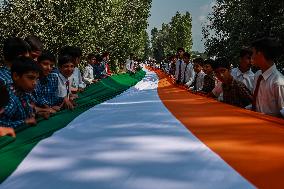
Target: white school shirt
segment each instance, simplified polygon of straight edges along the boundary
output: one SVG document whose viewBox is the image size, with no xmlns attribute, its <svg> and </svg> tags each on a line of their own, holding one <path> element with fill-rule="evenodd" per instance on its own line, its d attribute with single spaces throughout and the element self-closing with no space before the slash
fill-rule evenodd
<svg viewBox="0 0 284 189">
<path fill-rule="evenodd" d="M 260 83 L 258 94 L 256 100 L 256 111 L 275 116 L 280 116 L 284 117 L 284 77 L 277 69 L 275 64 L 272 66 L 262 74 L 263 78 Z M 254 75 L 256 75 L 254 85 L 254 89 L 255 89 L 257 82 L 258 78 L 261 74 L 261 71 L 259 71 Z"/>
<path fill-rule="evenodd" d="M 127 71 L 134 72 L 135 70 L 135 64 L 134 60 L 127 59 L 126 62 L 126 67 Z"/>
<path fill-rule="evenodd" d="M 58 78 L 58 95 L 56 96 L 64 98 L 65 97 L 67 97 L 70 93 L 71 95 L 71 84 L 69 81 L 69 86 L 66 85 L 66 82 L 70 80 L 69 79 L 64 77 L 61 73 L 59 73 L 57 74 Z"/>
<path fill-rule="evenodd" d="M 189 62 L 186 66 L 185 64 L 184 77 L 185 77 L 184 80 L 185 78 L 184 82 L 185 80 L 185 85 L 189 87 L 193 82 L 195 77 L 195 73 L 193 68 L 193 64 Z"/>
<path fill-rule="evenodd" d="M 223 93 L 222 82 L 217 79 L 215 81 L 215 87 L 212 91 L 212 93 L 213 93 L 216 98 L 217 96 L 218 101 L 223 101 Z"/>
<path fill-rule="evenodd" d="M 69 79 L 69 80 L 71 83 L 72 88 L 85 88 L 86 86 L 86 85 L 83 81 L 83 79 L 80 71 L 78 67 L 76 67 L 75 66 L 74 71 L 70 78 Z"/>
<path fill-rule="evenodd" d="M 186 65 L 183 60 L 177 60 L 176 65 L 175 78 L 177 82 L 178 79 L 179 71 L 180 63 L 181 65 L 181 78 L 180 82 L 184 81 L 183 80 L 185 67 Z"/>
<path fill-rule="evenodd" d="M 165 69 L 166 73 L 169 73 L 170 69 L 170 63 L 169 62 L 165 62 Z"/>
<path fill-rule="evenodd" d="M 89 64 L 84 68 L 83 79 L 83 81 L 88 84 L 92 84 L 94 79 L 93 68 L 93 66 Z"/>
<path fill-rule="evenodd" d="M 241 72 L 239 68 L 234 68 L 231 70 L 231 74 L 235 80 L 237 80 L 245 84 L 248 89 L 252 92 L 253 91 L 254 83 L 255 74 L 251 71 L 251 69 L 244 73 Z"/>
<path fill-rule="evenodd" d="M 201 70 L 198 74 L 197 72 L 196 83 L 196 91 L 201 91 L 203 87 L 204 80 L 204 76 L 207 75 Z"/>
</svg>

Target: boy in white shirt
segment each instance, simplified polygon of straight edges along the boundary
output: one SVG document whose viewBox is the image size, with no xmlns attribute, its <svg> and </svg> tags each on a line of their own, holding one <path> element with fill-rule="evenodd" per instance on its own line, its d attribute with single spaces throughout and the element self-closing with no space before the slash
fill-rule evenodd
<svg viewBox="0 0 284 189">
<path fill-rule="evenodd" d="M 252 43 L 253 52 L 252 59 L 253 64 L 260 68 L 260 72 L 256 73 L 254 89 L 253 93 L 253 97 L 252 110 L 263 113 L 268 114 L 273 116 L 284 117 L 284 76 L 278 71 L 274 62 L 282 53 L 282 48 L 280 44 L 277 40 L 270 38 L 263 38 Z"/>
<path fill-rule="evenodd" d="M 240 63 L 238 67 L 231 70 L 231 73 L 234 78 L 235 79 L 245 84 L 248 89 L 252 92 L 254 83 L 254 74 L 251 69 L 251 60 L 252 52 L 250 49 L 246 48 L 240 50 Z"/>
<path fill-rule="evenodd" d="M 181 47 L 177 49 L 177 53 L 178 59 L 176 62 L 175 79 L 177 84 L 181 84 L 182 83 L 184 74 L 185 64 L 183 60 L 183 56 L 185 52 L 184 48 L 181 48 Z"/>
<path fill-rule="evenodd" d="M 215 88 L 217 81 L 216 76 L 215 78 L 213 67 L 214 69 L 215 61 L 212 59 L 208 59 L 204 61 L 204 65 L 203 68 L 204 72 L 206 75 L 204 76 L 203 87 L 201 91 L 200 92 L 202 93 L 210 96 L 210 93 L 211 95 L 213 89 Z"/>
<path fill-rule="evenodd" d="M 58 75 L 58 97 L 62 98 L 63 100 L 63 102 L 61 106 L 63 106 L 68 109 L 73 109 L 75 104 L 74 105 L 73 99 L 74 99 L 72 94 L 71 91 L 71 84 L 69 80 L 69 79 L 73 73 L 75 65 L 73 61 L 75 60 L 70 56 L 66 55 L 62 55 L 64 56 L 59 56 L 58 61 L 59 72 Z"/>
<path fill-rule="evenodd" d="M 195 76 L 193 82 L 190 86 L 190 90 L 195 91 L 201 91 L 203 87 L 204 77 L 206 75 L 203 71 L 204 60 L 201 58 L 197 58 L 193 60 L 193 67 L 195 74 Z"/>
<path fill-rule="evenodd" d="M 43 43 L 41 41 L 39 37 L 32 35 L 31 35 L 27 37 L 26 36 L 25 41 L 30 45 L 30 49 L 31 48 L 29 53 L 31 58 L 36 61 L 37 61 L 38 57 L 42 54 L 43 48 L 44 50 Z"/>
<path fill-rule="evenodd" d="M 110 70 L 109 63 L 110 57 L 110 53 L 106 51 L 106 53 L 105 51 L 102 55 L 102 61 L 101 63 L 104 68 L 103 73 L 102 71 L 102 76 L 103 74 L 105 78 L 106 77 L 113 75 L 112 74 Z"/>
<path fill-rule="evenodd" d="M 84 68 L 83 79 L 85 83 L 90 85 L 91 84 L 97 81 L 97 80 L 94 79 L 93 66 L 96 62 L 96 55 L 92 53 L 88 55 L 88 65 Z"/>
<path fill-rule="evenodd" d="M 135 73 L 135 67 L 134 54 L 132 53 L 130 53 L 130 55 L 129 59 L 126 60 L 126 71 L 130 73 Z"/>
<path fill-rule="evenodd" d="M 195 72 L 194 72 L 192 63 L 190 61 L 190 54 L 187 52 L 185 52 L 183 56 L 184 57 L 185 69 L 184 67 L 183 78 L 182 83 L 187 87 L 188 87 L 193 83 L 195 76 Z"/>
<path fill-rule="evenodd" d="M 74 70 L 72 75 L 69 79 L 69 80 L 71 84 L 71 90 L 74 94 L 75 93 L 83 91 L 86 86 L 87 85 L 83 82 L 83 78 L 81 73 L 78 67 L 82 54 L 82 50 L 78 47 L 70 46 L 66 46 L 61 49 L 60 54 L 62 56 L 67 55 L 72 57 L 73 59 L 74 67 L 75 65 Z"/>
<path fill-rule="evenodd" d="M 172 55 L 170 58 L 170 66 L 169 75 L 173 78 L 174 78 L 176 69 L 177 56 L 176 55 Z"/>
</svg>

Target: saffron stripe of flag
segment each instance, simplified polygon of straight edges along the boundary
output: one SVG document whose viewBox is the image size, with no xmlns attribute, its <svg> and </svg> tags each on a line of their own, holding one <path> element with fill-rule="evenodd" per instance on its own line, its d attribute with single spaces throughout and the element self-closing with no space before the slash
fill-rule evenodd
<svg viewBox="0 0 284 189">
<path fill-rule="evenodd" d="M 255 187 L 198 139 L 165 107 L 158 94 L 158 76 L 153 72 L 147 71 L 146 75 L 143 80 L 117 97 L 107 101 L 92 108 L 79 116 L 66 127 L 60 130 L 50 137 L 41 141 L 31 152 L 12 175 L 1 185 L 0 189 L 11 188 L 15 189 L 20 188 L 96 188 L 100 189 L 111 188 L 136 189 L 177 189 L 200 188 L 216 188 L 220 189 L 235 188 L 253 188 Z"/>
</svg>

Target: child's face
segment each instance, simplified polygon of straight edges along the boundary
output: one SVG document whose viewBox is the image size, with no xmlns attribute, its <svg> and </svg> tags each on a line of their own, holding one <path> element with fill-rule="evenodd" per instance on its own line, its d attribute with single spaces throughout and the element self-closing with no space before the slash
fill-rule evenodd
<svg viewBox="0 0 284 189">
<path fill-rule="evenodd" d="M 96 58 L 94 57 L 90 59 L 89 58 L 89 63 L 90 65 L 94 65 L 96 62 Z"/>
<path fill-rule="evenodd" d="M 184 51 L 180 50 L 179 49 L 178 54 L 179 58 L 182 58 L 184 54 Z"/>
<path fill-rule="evenodd" d="M 202 70 L 202 66 L 199 64 L 198 63 L 194 63 L 194 64 L 193 68 L 196 73 L 198 73 Z"/>
<path fill-rule="evenodd" d="M 70 62 L 67 63 L 62 65 L 59 70 L 60 70 L 60 73 L 66 78 L 70 77 L 73 73 L 74 71 L 74 63 Z"/>
<path fill-rule="evenodd" d="M 252 49 L 253 53 L 253 54 L 251 58 L 252 60 L 252 64 L 256 66 L 258 66 L 262 64 L 262 62 L 266 61 L 265 60 L 263 55 L 264 54 L 258 51 L 254 48 Z"/>
<path fill-rule="evenodd" d="M 252 59 L 250 55 L 246 55 L 243 57 L 241 57 L 240 62 L 240 67 L 242 70 L 246 70 L 247 72 L 251 67 Z"/>
<path fill-rule="evenodd" d="M 213 70 L 210 64 L 205 64 L 203 68 L 204 69 L 204 73 L 207 74 L 207 75 L 212 73 L 213 71 Z"/>
<path fill-rule="evenodd" d="M 30 56 L 33 60 L 37 61 L 38 57 L 43 53 L 40 51 L 31 51 L 29 55 L 30 55 Z"/>
<path fill-rule="evenodd" d="M 188 64 L 190 60 L 188 57 L 184 57 L 184 59 L 183 59 L 186 64 Z"/>
<path fill-rule="evenodd" d="M 74 66 L 77 67 L 80 63 L 80 59 L 82 58 L 78 57 L 76 59 L 75 57 Z"/>
<path fill-rule="evenodd" d="M 228 83 L 230 82 L 232 77 L 229 69 L 221 67 L 222 68 L 217 68 L 219 69 L 214 70 L 216 76 L 220 81 L 224 83 Z"/>
<path fill-rule="evenodd" d="M 110 58 L 108 54 L 107 57 L 106 55 L 103 59 L 106 61 L 109 61 L 109 57 Z"/>
<path fill-rule="evenodd" d="M 42 61 L 39 63 L 41 67 L 43 75 L 44 76 L 48 76 L 52 70 L 54 66 L 54 62 L 53 62 L 49 60 L 46 60 Z"/>
<path fill-rule="evenodd" d="M 16 87 L 26 92 L 32 92 L 36 86 L 37 82 L 38 77 L 39 79 L 39 73 L 37 72 L 31 71 L 26 73 L 25 73 L 21 76 L 16 73 L 13 73 L 13 80 Z"/>
</svg>

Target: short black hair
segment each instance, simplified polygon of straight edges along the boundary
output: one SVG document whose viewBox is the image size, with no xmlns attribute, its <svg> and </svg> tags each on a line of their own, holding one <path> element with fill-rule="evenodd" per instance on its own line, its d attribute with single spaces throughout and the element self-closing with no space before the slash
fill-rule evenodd
<svg viewBox="0 0 284 189">
<path fill-rule="evenodd" d="M 89 55 L 88 53 L 87 59 L 90 60 L 97 57 L 96 56 L 94 53 L 90 53 Z"/>
<path fill-rule="evenodd" d="M 185 49 L 183 47 L 179 47 L 177 50 L 177 52 L 181 51 L 185 52 Z"/>
<path fill-rule="evenodd" d="M 26 73 L 31 72 L 36 72 L 41 73 L 41 69 L 39 65 L 32 59 L 28 57 L 20 57 L 16 59 L 15 59 L 12 64 L 11 69 L 11 74 L 16 73 L 17 73 L 17 75 L 21 76 Z"/>
<path fill-rule="evenodd" d="M 70 63 L 70 62 L 74 64 L 74 58 L 72 56 L 68 55 L 61 55 L 63 56 L 59 56 L 58 59 L 58 67 L 61 67 L 65 64 Z"/>
<path fill-rule="evenodd" d="M 185 52 L 183 56 L 189 58 L 191 57 L 190 53 L 186 52 Z"/>
<path fill-rule="evenodd" d="M 43 61 L 48 60 L 54 63 L 56 63 L 56 58 L 53 53 L 52 53 L 49 51 L 44 51 L 38 58 L 38 60 L 37 60 L 39 63 Z"/>
<path fill-rule="evenodd" d="M 40 39 L 39 37 L 32 35 L 28 36 L 25 38 L 25 41 L 29 44 L 31 48 L 30 50 L 33 51 L 43 51 L 43 44 Z"/>
<path fill-rule="evenodd" d="M 283 52 L 283 48 L 281 44 L 277 39 L 273 38 L 265 37 L 267 38 L 264 38 L 254 41 L 251 46 L 257 51 L 260 52 L 262 52 L 264 56 L 267 60 L 271 60 L 273 61 L 280 56 Z"/>
<path fill-rule="evenodd" d="M 30 52 L 31 47 L 30 46 L 27 42 L 20 38 L 16 37 L 9 37 L 11 38 L 7 38 L 4 42 L 3 49 L 3 55 L 5 60 L 9 62 L 11 62 L 18 57 L 26 53 Z"/>
<path fill-rule="evenodd" d="M 6 106 L 8 104 L 9 100 L 9 93 L 5 84 L 5 83 L 0 81 L 0 92 L 1 96 L 0 101 L 0 108 L 2 108 Z"/>
<path fill-rule="evenodd" d="M 72 57 L 73 59 L 78 58 L 80 58 L 82 55 L 82 51 L 80 47 L 72 46 L 66 46 L 62 48 L 59 53 L 59 56 L 63 56 L 68 55 Z"/>
<path fill-rule="evenodd" d="M 210 59 L 206 59 L 204 62 L 204 65 L 209 64 L 213 69 L 215 65 L 215 61 L 214 60 L 209 58 Z"/>
<path fill-rule="evenodd" d="M 170 60 L 174 60 L 172 59 L 177 58 L 177 56 L 176 55 L 172 55 L 170 58 Z"/>
<path fill-rule="evenodd" d="M 195 58 L 193 61 L 193 63 L 198 64 L 202 66 L 204 65 L 204 59 L 200 57 L 199 58 Z"/>
<path fill-rule="evenodd" d="M 248 55 L 249 56 L 251 57 L 253 53 L 251 49 L 252 48 L 244 47 L 240 50 L 240 58 L 242 58 Z"/>
<path fill-rule="evenodd" d="M 101 62 L 103 59 L 101 55 L 99 54 L 96 55 L 96 60 L 99 62 Z"/>
<path fill-rule="evenodd" d="M 213 67 L 212 67 L 214 70 L 220 68 L 225 68 L 230 70 L 231 66 L 230 61 L 225 57 L 219 57 L 221 58 L 217 58 Z"/>
<path fill-rule="evenodd" d="M 110 53 L 106 51 L 104 53 L 103 51 L 102 57 L 106 57 L 110 55 Z"/>
</svg>

